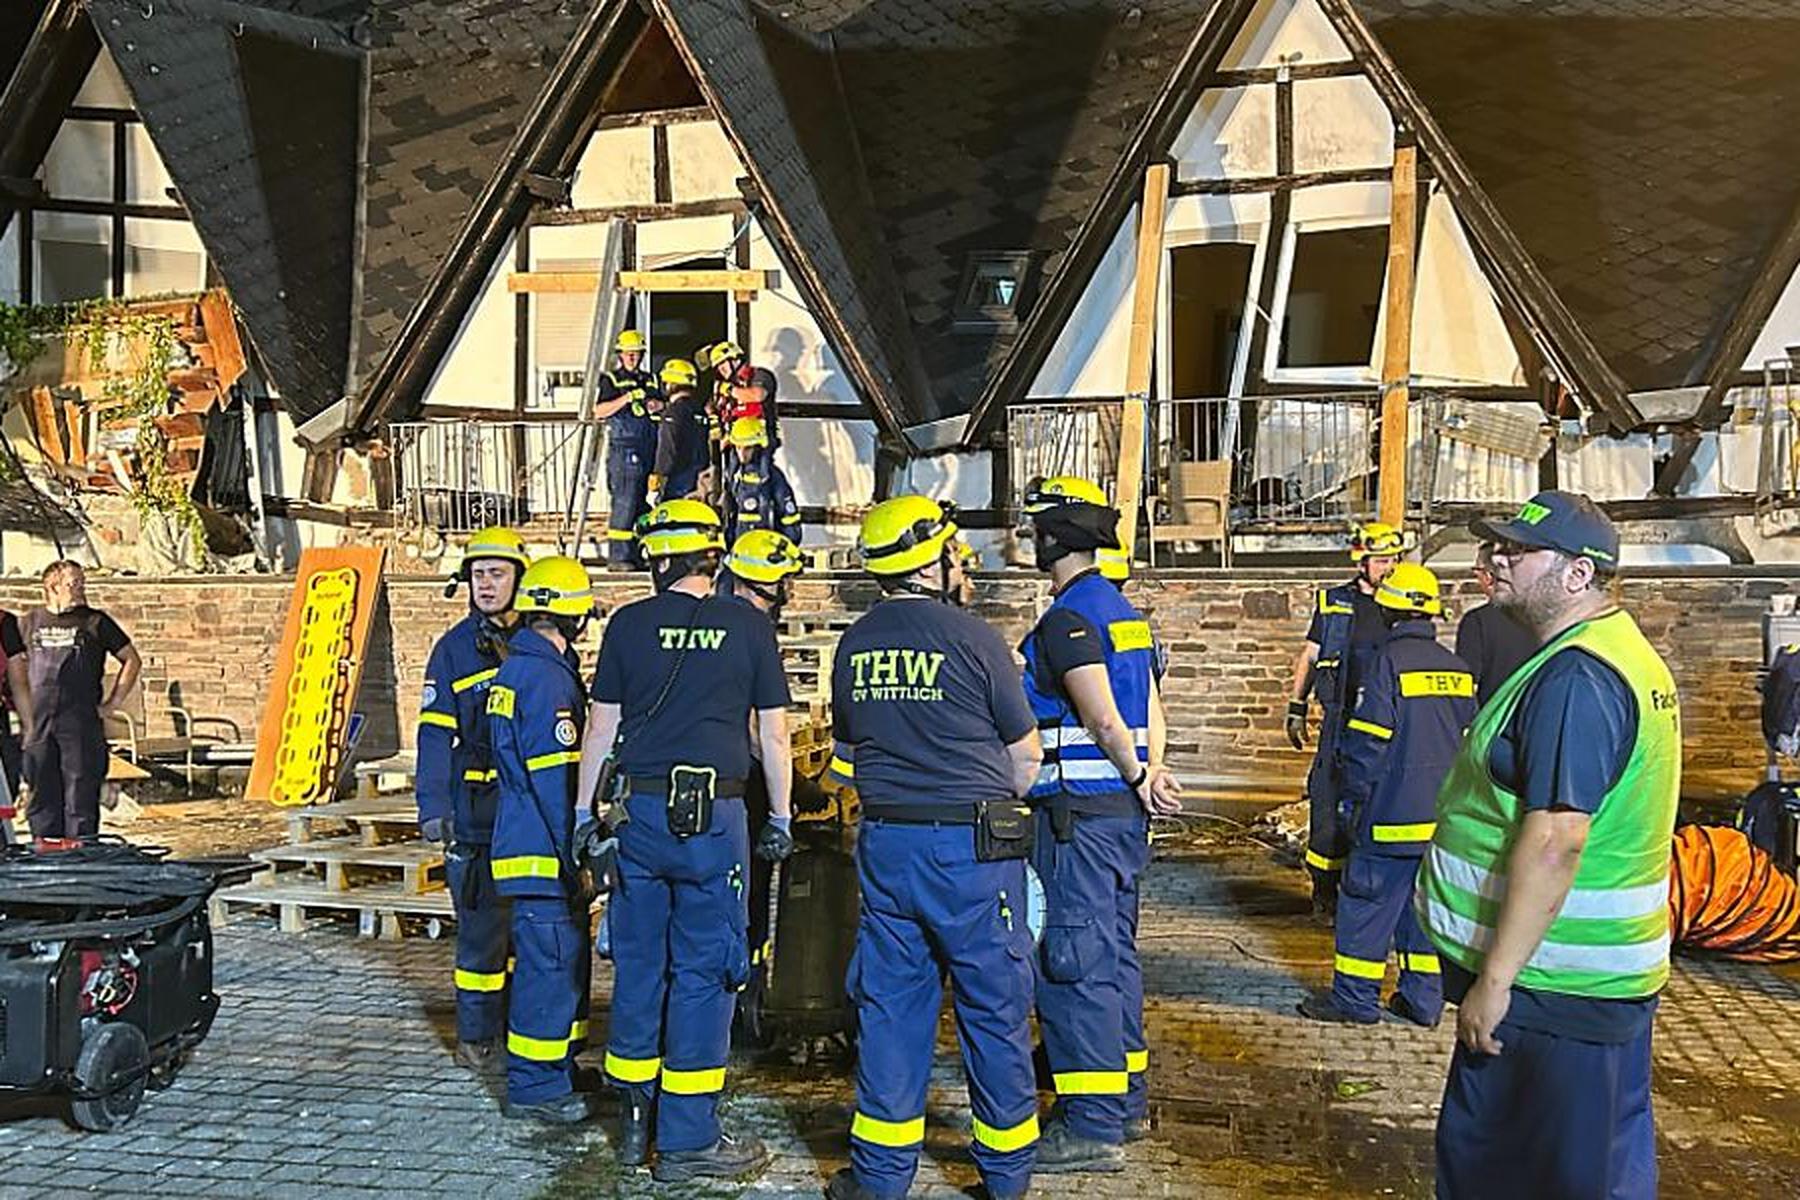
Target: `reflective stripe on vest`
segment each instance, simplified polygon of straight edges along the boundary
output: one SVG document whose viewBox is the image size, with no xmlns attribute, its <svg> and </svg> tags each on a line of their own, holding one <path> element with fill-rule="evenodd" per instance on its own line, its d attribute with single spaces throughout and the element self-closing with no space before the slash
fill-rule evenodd
<svg viewBox="0 0 1800 1200">
<path fill-rule="evenodd" d="M 554 857 L 538 855 L 523 855 L 511 857 L 493 859 L 491 865 L 492 876 L 496 881 L 521 878 L 558 878 L 560 871 L 558 860 Z"/>
<path fill-rule="evenodd" d="M 1571 627 L 1523 664 L 1482 708 L 1438 796 L 1437 830 L 1420 867 L 1415 898 L 1419 919 L 1442 955 L 1477 973 L 1493 940 L 1501 904 L 1507 892 L 1506 860 L 1524 814 L 1521 799 L 1494 782 L 1487 768 L 1492 744 L 1512 716 L 1533 677 L 1555 653 L 1577 647 L 1614 667 L 1637 701 L 1637 725 L 1627 766 L 1594 813 L 1571 891 L 1516 981 L 1535 990 L 1599 998 L 1628 999 L 1654 995 L 1667 980 L 1669 943 L 1667 906 L 1670 839 L 1679 795 L 1681 746 L 1678 697 L 1668 668 L 1626 612 L 1615 611 Z"/>
</svg>

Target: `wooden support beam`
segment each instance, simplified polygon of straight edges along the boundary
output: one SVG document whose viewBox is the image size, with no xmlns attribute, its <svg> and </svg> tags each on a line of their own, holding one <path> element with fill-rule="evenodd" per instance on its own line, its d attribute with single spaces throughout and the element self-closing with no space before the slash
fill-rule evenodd
<svg viewBox="0 0 1800 1200">
<path fill-rule="evenodd" d="M 1398 528 L 1404 522 L 1406 507 L 1409 393 L 1417 231 L 1417 148 L 1413 144 L 1396 145 L 1392 176 L 1385 343 L 1382 364 L 1382 402 L 1380 436 L 1380 476 L 1379 515 L 1381 520 Z"/>
<path fill-rule="evenodd" d="M 1152 163 L 1146 170 L 1137 243 L 1132 313 L 1127 354 L 1127 383 L 1120 427 L 1119 464 L 1115 502 L 1120 511 L 1120 538 L 1129 556 L 1133 553 L 1140 497 L 1143 488 L 1147 405 L 1152 379 L 1156 308 L 1171 169 L 1167 163 Z"/>
<path fill-rule="evenodd" d="M 752 294 L 774 288 L 774 272 L 769 270 L 718 270 L 714 271 L 626 271 L 619 273 L 618 290 L 642 292 L 730 292 L 736 294 Z M 597 272 L 514 272 L 508 275 L 508 291 L 512 293 L 557 294 L 592 294 L 598 285 Z"/>
</svg>

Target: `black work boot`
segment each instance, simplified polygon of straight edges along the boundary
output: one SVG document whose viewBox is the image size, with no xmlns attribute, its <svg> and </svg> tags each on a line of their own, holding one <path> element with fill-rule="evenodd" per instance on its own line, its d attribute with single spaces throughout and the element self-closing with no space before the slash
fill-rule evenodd
<svg viewBox="0 0 1800 1200">
<path fill-rule="evenodd" d="M 648 1161 L 651 1139 L 652 1106 L 650 1098 L 642 1093 L 629 1089 L 620 1089 L 618 1093 L 619 1105 L 619 1131 L 615 1149 L 616 1160 L 621 1166 L 632 1167 L 642 1166 Z"/>
<path fill-rule="evenodd" d="M 769 1161 L 769 1154 L 761 1140 L 752 1135 L 733 1136 L 723 1133 L 712 1146 L 700 1150 L 659 1153 L 652 1169 L 652 1178 L 661 1183 L 685 1182 L 700 1178 L 735 1179 L 760 1171 Z"/>
<path fill-rule="evenodd" d="M 500 1051 L 498 1038 L 468 1041 L 458 1041 L 455 1052 L 455 1060 L 461 1065 L 480 1074 L 491 1074 L 504 1070 L 505 1058 Z"/>
<path fill-rule="evenodd" d="M 1124 1152 L 1121 1146 L 1082 1136 L 1074 1131 L 1063 1120 L 1055 1119 L 1047 1126 L 1037 1144 L 1034 1171 L 1046 1174 L 1100 1172 L 1109 1173 L 1122 1171 L 1125 1165 Z"/>
<path fill-rule="evenodd" d="M 1379 1022 L 1379 1015 L 1362 1016 L 1351 1013 L 1338 1006 L 1330 992 L 1319 990 L 1297 1004 L 1297 1009 L 1303 1017 L 1317 1022 L 1352 1025 L 1373 1025 Z"/>
<path fill-rule="evenodd" d="M 508 1101 L 503 1104 L 503 1115 L 510 1119 L 527 1119 L 553 1125 L 573 1125 L 587 1121 L 592 1114 L 589 1098 L 582 1094 L 572 1092 L 561 1097 L 534 1104 L 518 1104 Z"/>
<path fill-rule="evenodd" d="M 825 1194 L 828 1200 L 883 1200 L 878 1194 L 864 1187 L 856 1180 L 853 1168 L 845 1167 L 838 1170 L 829 1181 Z"/>
<path fill-rule="evenodd" d="M 1394 992 L 1385 1006 L 1389 1011 L 1403 1020 L 1420 1027 L 1428 1029 L 1436 1029 L 1441 1018 L 1441 1013 L 1428 1019 L 1422 1014 L 1400 992 Z"/>
</svg>

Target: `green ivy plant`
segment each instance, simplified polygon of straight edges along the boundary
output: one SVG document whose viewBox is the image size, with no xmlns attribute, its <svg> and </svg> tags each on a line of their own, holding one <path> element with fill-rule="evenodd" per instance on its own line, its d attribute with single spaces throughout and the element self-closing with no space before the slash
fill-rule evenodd
<svg viewBox="0 0 1800 1200">
<path fill-rule="evenodd" d="M 162 518 L 185 547 L 177 547 L 183 558 L 196 563 L 205 555 L 205 537 L 202 517 L 182 479 L 169 468 L 171 443 L 155 421 L 174 409 L 169 376 L 177 345 L 175 319 L 165 314 L 146 313 L 118 300 L 90 300 L 64 304 L 19 306 L 0 302 L 0 348 L 17 372 L 30 363 L 51 339 L 60 336 L 87 356 L 92 371 L 103 380 L 102 398 L 120 415 L 137 419 L 135 446 L 140 478 L 129 494 L 142 519 Z M 116 354 L 123 362 L 123 370 L 110 369 Z"/>
</svg>

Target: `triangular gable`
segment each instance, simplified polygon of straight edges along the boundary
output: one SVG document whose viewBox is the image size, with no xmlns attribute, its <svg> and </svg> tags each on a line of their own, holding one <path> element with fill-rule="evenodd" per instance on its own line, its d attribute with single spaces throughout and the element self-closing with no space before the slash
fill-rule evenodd
<svg viewBox="0 0 1800 1200">
<path fill-rule="evenodd" d="M 907 427 L 927 422 L 939 415 L 921 369 L 904 308 L 861 181 L 855 140 L 846 125 L 831 56 L 771 19 L 755 17 L 744 0 L 656 0 L 655 6 L 753 180 L 770 219 L 769 232 L 795 270 L 816 317 L 886 432 L 905 443 Z"/>
<path fill-rule="evenodd" d="M 249 328 L 274 384 L 299 420 L 313 415 L 342 396 L 348 355 L 355 224 L 357 128 L 361 72 L 347 28 L 221 0 L 160 0 L 153 6 L 130 0 L 85 0 L 200 236 Z"/>
<path fill-rule="evenodd" d="M 1791 272 L 1749 350 L 1738 366 L 1739 371 L 1761 372 L 1769 360 L 1787 358 L 1791 347 L 1800 346 L 1800 268 Z"/>
</svg>

